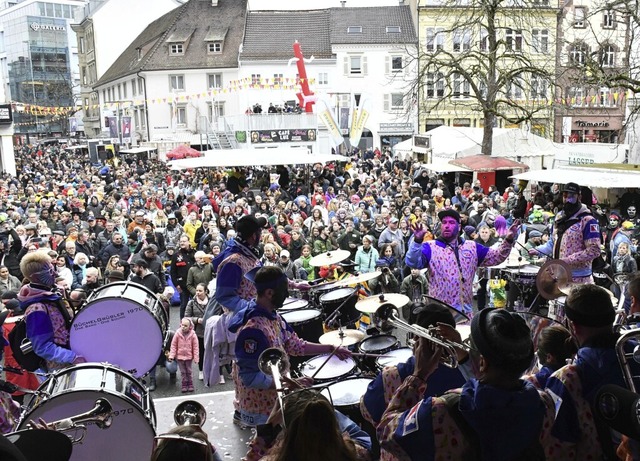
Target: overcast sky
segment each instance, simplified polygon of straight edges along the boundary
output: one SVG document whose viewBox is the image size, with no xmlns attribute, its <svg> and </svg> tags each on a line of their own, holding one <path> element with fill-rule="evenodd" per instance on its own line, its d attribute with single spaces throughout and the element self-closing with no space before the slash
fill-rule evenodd
<svg viewBox="0 0 640 461">
<path fill-rule="evenodd" d="M 320 9 L 332 7 L 341 7 L 340 0 L 303 0 L 298 2 L 290 0 L 249 0 L 249 6 L 251 10 L 291 10 L 314 9 Z M 378 6 L 399 5 L 399 0 L 347 0 L 345 6 L 350 7 L 373 6 Z"/>
</svg>

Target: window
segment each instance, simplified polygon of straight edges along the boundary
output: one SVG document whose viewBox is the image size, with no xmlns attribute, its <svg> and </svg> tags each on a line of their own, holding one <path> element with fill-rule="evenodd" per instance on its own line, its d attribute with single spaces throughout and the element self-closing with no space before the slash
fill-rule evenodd
<svg viewBox="0 0 640 461">
<path fill-rule="evenodd" d="M 600 87 L 598 94 L 598 102 L 600 107 L 613 107 L 614 105 L 613 95 L 611 89 L 606 87 Z"/>
<path fill-rule="evenodd" d="M 522 30 L 518 30 L 506 28 L 506 50 L 514 52 L 518 52 L 522 51 L 522 45 L 523 39 L 522 34 Z"/>
<path fill-rule="evenodd" d="M 126 99 L 127 99 L 128 96 L 127 91 L 127 82 L 125 82 L 122 84 L 123 92 L 123 98 Z"/>
<path fill-rule="evenodd" d="M 535 52 L 540 53 L 547 53 L 549 46 L 549 33 L 547 29 L 532 29 L 532 45 Z"/>
<path fill-rule="evenodd" d="M 87 85 L 88 83 L 87 69 L 84 65 L 81 69 L 82 79 L 83 85 Z"/>
<path fill-rule="evenodd" d="M 397 34 L 401 33 L 401 29 L 400 26 L 386 26 L 386 33 L 390 33 Z"/>
<path fill-rule="evenodd" d="M 426 29 L 426 48 L 427 52 L 435 52 L 444 48 L 444 33 L 442 28 L 430 27 Z"/>
<path fill-rule="evenodd" d="M 273 84 L 275 85 L 279 85 L 283 84 L 283 74 L 273 74 Z"/>
<path fill-rule="evenodd" d="M 399 111 L 404 110 L 404 93 L 394 93 L 390 94 L 384 94 L 384 104 L 383 111 Z"/>
<path fill-rule="evenodd" d="M 586 94 L 584 87 L 570 87 L 567 92 L 569 98 L 569 102 L 572 107 L 581 107 L 586 104 L 585 96 Z"/>
<path fill-rule="evenodd" d="M 367 60 L 366 56 L 360 55 L 350 55 L 345 58 L 345 74 L 353 76 L 363 76 L 367 74 Z"/>
<path fill-rule="evenodd" d="M 611 10 L 605 10 L 603 13 L 603 23 L 602 27 L 605 28 L 614 28 L 615 26 L 615 19 L 614 12 Z"/>
<path fill-rule="evenodd" d="M 251 81 L 253 85 L 259 85 L 261 82 L 261 74 L 252 74 L 251 77 Z"/>
<path fill-rule="evenodd" d="M 84 53 L 85 51 L 85 38 L 83 37 L 79 37 L 79 53 Z"/>
<path fill-rule="evenodd" d="M 458 73 L 452 73 L 452 90 L 454 98 L 465 98 L 469 96 L 470 92 L 470 85 L 468 81 L 464 77 L 464 76 Z"/>
<path fill-rule="evenodd" d="M 117 86 L 118 100 L 122 100 L 122 93 L 121 84 L 118 84 Z"/>
<path fill-rule="evenodd" d="M 210 42 L 207 44 L 208 48 L 208 53 L 212 54 L 221 53 L 222 51 L 222 42 L 218 41 L 214 42 Z"/>
<path fill-rule="evenodd" d="M 483 78 L 481 78 L 478 83 L 478 88 L 480 96 L 480 98 L 486 99 L 488 95 L 486 80 Z"/>
<path fill-rule="evenodd" d="M 585 28 L 586 26 L 586 9 L 583 7 L 575 7 L 574 12 L 574 22 L 573 24 L 574 28 Z"/>
<path fill-rule="evenodd" d="M 444 77 L 441 72 L 427 72 L 427 81 L 426 90 L 427 98 L 442 98 L 444 95 Z"/>
<path fill-rule="evenodd" d="M 386 67 L 385 69 L 387 74 L 389 73 L 393 73 L 395 74 L 403 72 L 403 60 L 402 56 L 392 56 L 386 58 Z"/>
<path fill-rule="evenodd" d="M 570 50 L 570 62 L 575 65 L 584 65 L 586 61 L 586 58 L 588 54 L 588 47 L 583 43 L 574 44 Z"/>
<path fill-rule="evenodd" d="M 471 45 L 471 33 L 466 30 L 455 30 L 453 33 L 453 52 L 466 52 L 470 51 Z"/>
<path fill-rule="evenodd" d="M 523 98 L 523 83 L 521 78 L 515 78 L 513 81 L 508 83 L 507 86 L 506 97 L 511 100 L 518 100 Z"/>
<path fill-rule="evenodd" d="M 224 102 L 217 101 L 212 104 L 208 102 L 208 116 L 210 121 L 213 121 L 217 119 L 217 117 L 225 117 L 225 112 L 224 108 L 225 104 Z"/>
<path fill-rule="evenodd" d="M 216 73 L 214 74 L 208 74 L 207 77 L 207 88 L 211 89 L 212 88 L 222 88 L 222 74 L 220 73 Z"/>
<path fill-rule="evenodd" d="M 318 85 L 327 85 L 329 84 L 328 77 L 328 72 L 319 72 L 318 75 L 317 79 Z"/>
<path fill-rule="evenodd" d="M 548 89 L 549 85 L 547 79 L 540 75 L 534 74 L 531 77 L 531 99 L 547 99 L 548 95 Z"/>
<path fill-rule="evenodd" d="M 187 123 L 187 109 L 185 105 L 178 105 L 180 106 L 175 106 L 175 111 L 174 113 L 177 127 L 186 127 Z"/>
<path fill-rule="evenodd" d="M 480 32 L 480 36 L 479 45 L 480 51 L 486 52 L 489 51 L 489 39 L 488 32 L 485 28 L 481 28 Z"/>
<path fill-rule="evenodd" d="M 138 94 L 140 95 L 144 95 L 144 80 L 141 78 L 139 78 L 138 83 Z"/>
<path fill-rule="evenodd" d="M 604 45 L 601 50 L 601 65 L 604 67 L 615 67 L 615 48 L 611 45 Z"/>
<path fill-rule="evenodd" d="M 362 32 L 362 26 L 348 26 L 347 29 L 347 34 L 361 34 Z"/>
<path fill-rule="evenodd" d="M 132 79 L 131 81 L 132 91 L 132 95 L 135 96 L 137 95 L 137 84 L 136 79 Z"/>
<path fill-rule="evenodd" d="M 173 55 L 183 55 L 184 53 L 184 45 L 181 43 L 174 43 L 170 44 L 170 54 Z"/>
<path fill-rule="evenodd" d="M 184 76 L 182 75 L 171 75 L 169 76 L 170 84 L 170 90 L 173 91 L 184 91 L 185 89 L 184 80 Z"/>
</svg>

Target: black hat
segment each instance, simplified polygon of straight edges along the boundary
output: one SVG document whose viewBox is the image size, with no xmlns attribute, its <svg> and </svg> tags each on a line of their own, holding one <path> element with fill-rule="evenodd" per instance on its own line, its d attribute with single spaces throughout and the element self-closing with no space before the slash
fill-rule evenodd
<svg viewBox="0 0 640 461">
<path fill-rule="evenodd" d="M 447 209 L 440 211 L 438 214 L 438 218 L 442 221 L 444 217 L 451 217 L 455 219 L 459 224 L 460 222 L 460 216 L 458 212 L 456 210 L 452 209 Z"/>
<path fill-rule="evenodd" d="M 503 369 L 517 373 L 523 373 L 530 365 L 534 356 L 534 349 L 530 331 L 524 319 L 518 315 L 507 311 L 505 309 L 485 308 L 473 317 L 471 324 L 471 337 L 475 348 L 491 363 Z"/>
<path fill-rule="evenodd" d="M 580 194 L 581 190 L 579 185 L 573 182 L 568 182 L 570 183 L 565 184 L 562 190 L 562 192 L 567 192 L 576 194 Z"/>
<path fill-rule="evenodd" d="M 65 235 L 66 234 L 62 231 L 58 230 L 55 230 L 51 233 L 54 235 L 58 235 L 64 237 Z"/>
<path fill-rule="evenodd" d="M 257 232 L 258 230 L 263 228 L 267 226 L 267 220 L 263 217 L 257 218 L 251 215 L 245 215 L 238 220 L 235 225 L 235 229 L 241 237 L 246 238 Z"/>
<path fill-rule="evenodd" d="M 10 299 L 5 305 L 6 309 L 10 310 L 15 315 L 19 315 L 23 313 L 23 309 L 21 308 L 21 304 L 19 300 L 15 299 Z"/>
<path fill-rule="evenodd" d="M 17 298 L 17 294 L 15 291 L 9 290 L 4 292 L 3 292 L 1 296 L 1 299 L 4 300 L 16 299 Z"/>
<path fill-rule="evenodd" d="M 125 279 L 124 274 L 122 271 L 116 270 L 112 270 L 107 273 L 107 277 L 108 279 L 124 281 Z"/>
<path fill-rule="evenodd" d="M 139 259 L 131 263 L 135 266 L 137 266 L 136 265 L 143 268 L 148 269 L 149 265 L 144 259 Z"/>
</svg>

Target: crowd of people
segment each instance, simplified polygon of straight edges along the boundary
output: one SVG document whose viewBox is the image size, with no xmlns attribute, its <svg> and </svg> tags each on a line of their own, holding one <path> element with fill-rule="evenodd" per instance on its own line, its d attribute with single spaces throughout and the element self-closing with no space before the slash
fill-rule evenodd
<svg viewBox="0 0 640 461">
<path fill-rule="evenodd" d="M 170 171 L 162 161 L 132 161 L 98 167 L 65 151 L 63 146 L 24 146 L 16 149 L 17 175 L 0 178 L 0 287 L 6 332 L 16 323 L 5 320 L 24 315 L 27 334 L 42 371 L 49 372 L 87 361 L 69 349 L 69 330 L 74 313 L 105 284 L 130 279 L 179 309 L 180 328 L 165 346 L 166 355 L 158 361 L 173 375 L 179 367 L 183 392 L 193 392 L 192 362 L 198 365 L 198 378 L 210 386 L 232 378 L 236 389 L 235 423 L 258 428 L 246 459 L 315 459 L 311 446 L 333 453 L 331 459 L 370 459 L 379 441 L 381 459 L 601 459 L 614 453 L 619 441 L 593 422 L 594 395 L 602 384 L 626 385 L 615 355 L 614 306 L 605 287 L 621 295 L 625 291 L 616 275 L 636 273 L 639 193 L 629 191 L 622 196 L 617 211 L 601 210 L 589 190 L 574 183 L 538 186 L 531 195 L 525 184 L 515 183 L 500 191 L 493 185 L 484 190 L 479 180 L 455 184 L 453 177 L 436 175 L 417 164 L 374 149 L 354 153 L 349 163 L 218 170 Z M 400 292 L 411 299 L 400 315 L 461 343 L 454 327 L 461 315 L 469 319 L 471 347 L 458 350 L 460 369 L 446 371 L 440 363 L 442 351 L 425 338 L 418 338 L 410 361 L 381 371 L 362 398 L 362 414 L 378 431 L 368 435 L 310 386 L 311 380 L 284 378 L 291 392 L 281 405 L 274 379 L 260 368 L 259 357 L 267 349 L 278 348 L 290 355 L 320 355 L 350 360 L 351 350 L 302 339 L 278 313 L 290 294 L 308 292 L 315 285 L 375 271 L 382 274 L 366 284 L 364 296 Z M 490 293 L 488 269 L 514 257 L 533 263 L 543 258 L 562 260 L 569 265 L 574 288 L 564 304 L 568 328 L 555 325 L 533 342 L 527 323 Z M 0 398 L 0 430 L 10 432 L 18 416 L 19 393 Z M 161 438 L 157 446 L 170 453 L 168 444 L 175 440 L 210 445 L 198 432 Z M 322 266 L 311 263 L 314 257 L 340 249 L 350 253 L 346 261 Z M 627 295 L 630 314 L 640 303 L 639 283 L 631 281 Z M 34 389 L 39 381 L 6 375 L 24 388 Z M 148 389 L 155 390 L 155 366 L 150 372 Z M 17 366 L 7 345 L 6 366 Z M 322 420 L 322 438 L 311 437 Z M 564 365 L 564 359 L 575 356 L 574 364 Z M 537 352 L 539 368 L 531 368 Z"/>
</svg>

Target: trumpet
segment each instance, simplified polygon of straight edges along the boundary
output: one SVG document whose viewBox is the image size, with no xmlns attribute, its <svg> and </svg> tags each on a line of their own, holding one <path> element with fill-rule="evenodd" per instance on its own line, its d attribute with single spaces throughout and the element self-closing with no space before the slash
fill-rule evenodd
<svg viewBox="0 0 640 461">
<path fill-rule="evenodd" d="M 443 356 L 442 363 L 448 367 L 455 368 L 458 366 L 457 349 L 469 351 L 470 347 L 466 344 L 462 344 L 442 338 L 437 335 L 435 327 L 425 328 L 415 324 L 410 324 L 400 319 L 397 315 L 397 309 L 393 304 L 387 303 L 380 306 L 376 311 L 375 315 L 377 326 L 381 326 L 386 323 L 406 332 L 424 338 L 438 346 L 443 348 Z"/>
<path fill-rule="evenodd" d="M 278 400 L 281 410 L 283 409 L 283 398 L 281 390 L 282 388 L 282 375 L 288 372 L 289 366 L 288 355 L 280 349 L 275 347 L 266 349 L 261 353 L 258 359 L 258 365 L 260 370 L 264 373 L 273 377 L 276 388 Z"/>
<path fill-rule="evenodd" d="M 195 400 L 187 400 L 181 403 L 174 409 L 174 420 L 177 425 L 197 425 L 201 427 L 206 420 L 206 412 L 204 406 Z"/>
<path fill-rule="evenodd" d="M 51 429 L 62 433 L 74 431 L 75 435 L 67 434 L 73 444 L 82 444 L 84 438 L 86 434 L 87 429 L 86 425 L 92 423 L 101 429 L 106 429 L 110 427 L 113 419 L 112 410 L 112 406 L 108 400 L 103 398 L 99 398 L 95 402 L 94 408 L 86 412 L 79 415 L 46 424 Z"/>
</svg>

